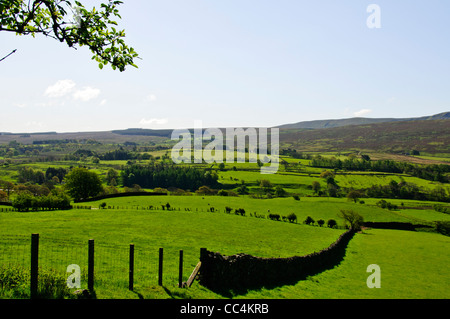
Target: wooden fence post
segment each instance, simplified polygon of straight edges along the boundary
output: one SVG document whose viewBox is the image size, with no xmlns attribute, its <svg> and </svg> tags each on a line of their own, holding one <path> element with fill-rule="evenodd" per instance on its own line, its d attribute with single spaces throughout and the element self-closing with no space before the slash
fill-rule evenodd
<svg viewBox="0 0 450 319">
<path fill-rule="evenodd" d="M 183 276 L 183 250 L 180 250 L 179 253 L 179 282 L 178 287 L 182 288 L 183 286 L 183 280 L 182 282 Z"/>
<path fill-rule="evenodd" d="M 158 282 L 159 286 L 162 286 L 163 284 L 163 248 L 159 248 L 159 271 Z"/>
<path fill-rule="evenodd" d="M 129 290 L 133 290 L 134 272 L 134 244 L 130 244 L 129 261 Z"/>
<path fill-rule="evenodd" d="M 32 234 L 31 241 L 31 261 L 30 282 L 30 298 L 34 300 L 37 296 L 38 292 L 38 266 L 39 244 L 39 234 Z"/>
<path fill-rule="evenodd" d="M 94 240 L 92 239 L 91 238 L 88 242 L 88 289 L 91 293 L 94 289 Z"/>
</svg>

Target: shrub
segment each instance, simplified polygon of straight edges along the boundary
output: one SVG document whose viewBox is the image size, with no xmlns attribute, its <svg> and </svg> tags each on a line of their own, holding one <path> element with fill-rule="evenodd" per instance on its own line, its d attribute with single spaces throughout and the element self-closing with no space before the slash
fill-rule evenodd
<svg viewBox="0 0 450 319">
<path fill-rule="evenodd" d="M 197 191 L 195 191 L 197 194 L 202 195 L 213 195 L 215 193 L 214 190 L 213 190 L 207 186 L 202 186 L 200 187 L 199 187 Z"/>
<path fill-rule="evenodd" d="M 225 208 L 226 213 L 230 214 L 232 210 L 232 208 L 227 206 Z"/>
<path fill-rule="evenodd" d="M 383 199 L 383 200 L 378 201 L 376 204 L 378 207 L 384 208 L 382 209 L 394 210 L 398 209 L 398 206 L 387 201 Z"/>
<path fill-rule="evenodd" d="M 299 201 L 300 199 L 301 198 L 297 195 L 293 195 L 294 200 Z"/>
<path fill-rule="evenodd" d="M 319 219 L 317 222 L 320 227 L 322 227 L 324 225 L 325 221 L 323 219 Z"/>
<path fill-rule="evenodd" d="M 329 228 L 333 228 L 337 227 L 337 223 L 336 220 L 332 219 L 330 219 L 327 221 L 327 225 Z"/>
<path fill-rule="evenodd" d="M 272 214 L 272 213 L 268 215 L 268 217 L 269 219 L 279 221 L 281 217 L 279 214 Z"/>
<path fill-rule="evenodd" d="M 295 213 L 292 213 L 288 215 L 287 218 L 289 221 L 289 222 L 294 223 L 292 222 L 297 222 L 297 215 L 296 217 Z"/>
<path fill-rule="evenodd" d="M 436 224 L 436 230 L 440 233 L 447 236 L 450 236 L 450 221 L 437 221 Z"/>
<path fill-rule="evenodd" d="M 442 204 L 434 204 L 433 207 L 435 211 L 443 213 L 448 214 L 450 213 L 449 208 L 444 207 Z"/>
<path fill-rule="evenodd" d="M 315 223 L 315 221 L 311 216 L 307 216 L 307 217 L 304 222 L 305 224 L 310 225 Z"/>
<path fill-rule="evenodd" d="M 9 267 L 0 267 L 0 296 L 8 298 L 29 298 L 30 294 L 29 283 L 30 278 L 29 271 L 23 267 L 19 266 L 11 266 Z M 38 294 L 40 298 L 52 299 L 72 298 L 73 296 L 69 288 L 67 287 L 65 275 L 55 273 L 54 271 L 41 269 L 39 271 Z"/>
<path fill-rule="evenodd" d="M 221 196 L 227 196 L 229 195 L 227 191 L 222 189 L 218 191 L 218 195 Z"/>
</svg>

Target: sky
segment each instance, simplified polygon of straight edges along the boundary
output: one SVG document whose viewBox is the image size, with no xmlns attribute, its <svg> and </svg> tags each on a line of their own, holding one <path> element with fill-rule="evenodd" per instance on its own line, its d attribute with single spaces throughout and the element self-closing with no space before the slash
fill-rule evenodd
<svg viewBox="0 0 450 319">
<path fill-rule="evenodd" d="M 168 129 L 193 127 L 200 122 L 203 127 L 269 127 L 302 121 L 358 117 L 417 117 L 450 111 L 450 2 L 446 0 L 387 1 L 377 0 L 315 0 L 126 0 L 119 6 L 121 17 L 118 28 L 126 30 L 126 43 L 136 49 L 142 59 L 135 61 L 139 68 L 128 67 L 125 72 L 114 71 L 108 66 L 100 70 L 87 47 L 74 49 L 51 38 L 20 36 L 0 31 L 0 59 L 16 49 L 15 53 L 0 63 L 0 132 L 22 133 L 55 131 L 60 132 L 97 131 L 133 128 Z M 85 6 L 99 5 L 99 1 L 84 1 Z M 367 10 L 371 4 L 376 4 L 379 11 Z"/>
</svg>

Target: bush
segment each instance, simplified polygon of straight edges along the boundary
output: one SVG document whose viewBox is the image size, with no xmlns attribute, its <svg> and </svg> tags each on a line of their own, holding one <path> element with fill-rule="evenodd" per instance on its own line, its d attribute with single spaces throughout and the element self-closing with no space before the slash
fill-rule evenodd
<svg viewBox="0 0 450 319">
<path fill-rule="evenodd" d="M 268 215 L 268 217 L 269 219 L 279 221 L 281 217 L 279 214 L 272 214 L 272 213 Z"/>
<path fill-rule="evenodd" d="M 327 221 L 327 225 L 329 228 L 333 228 L 337 227 L 337 223 L 336 220 L 332 219 L 330 219 Z"/>
<path fill-rule="evenodd" d="M 437 221 L 436 224 L 436 230 L 440 233 L 447 236 L 450 236 L 450 221 Z"/>
<path fill-rule="evenodd" d="M 387 201 L 383 199 L 383 200 L 378 201 L 376 204 L 378 207 L 384 208 L 382 209 L 394 210 L 398 209 L 398 206 Z"/>
<path fill-rule="evenodd" d="M 289 221 L 290 222 L 292 223 L 297 222 L 297 215 L 296 217 L 295 213 L 292 213 L 288 215 L 287 218 Z"/>
<path fill-rule="evenodd" d="M 294 200 L 299 201 L 300 199 L 301 198 L 297 195 L 293 195 Z"/>
<path fill-rule="evenodd" d="M 450 213 L 449 208 L 444 207 L 442 204 L 434 204 L 433 207 L 435 211 L 443 213 L 448 214 Z"/>
<path fill-rule="evenodd" d="M 228 196 L 229 195 L 227 191 L 222 189 L 218 191 L 218 195 L 221 196 Z"/>
<path fill-rule="evenodd" d="M 317 222 L 320 227 L 322 227 L 324 225 L 325 221 L 323 219 L 319 219 Z"/>
<path fill-rule="evenodd" d="M 5 267 L 0 267 L 0 296 L 3 297 L 16 299 L 17 298 L 30 298 L 30 293 L 29 283 L 30 279 L 29 270 L 21 266 Z M 65 275 L 55 273 L 55 271 L 39 269 L 38 296 L 41 298 L 52 299 L 73 298 L 71 292 L 66 283 L 66 279 Z"/>
<path fill-rule="evenodd" d="M 316 222 L 315 221 L 311 216 L 307 216 L 307 217 L 304 222 L 304 223 L 308 225 L 312 225 Z"/>
</svg>

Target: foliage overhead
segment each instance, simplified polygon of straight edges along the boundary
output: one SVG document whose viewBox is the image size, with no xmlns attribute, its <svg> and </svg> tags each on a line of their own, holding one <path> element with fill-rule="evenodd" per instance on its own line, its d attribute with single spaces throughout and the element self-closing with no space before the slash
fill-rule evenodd
<svg viewBox="0 0 450 319">
<path fill-rule="evenodd" d="M 93 8 L 89 10 L 85 8 L 83 4 L 78 1 L 56 0 L 0 0 L 0 31 L 13 32 L 19 35 L 32 35 L 41 34 L 65 43 L 70 47 L 87 46 L 93 54 L 92 59 L 98 61 L 100 69 L 109 62 L 112 68 L 122 71 L 129 65 L 137 67 L 133 60 L 139 56 L 134 49 L 124 42 L 125 31 L 116 29 L 117 23 L 113 18 L 121 18 L 117 7 L 123 2 L 110 0 L 106 3 L 101 3 L 99 9 Z"/>
</svg>

